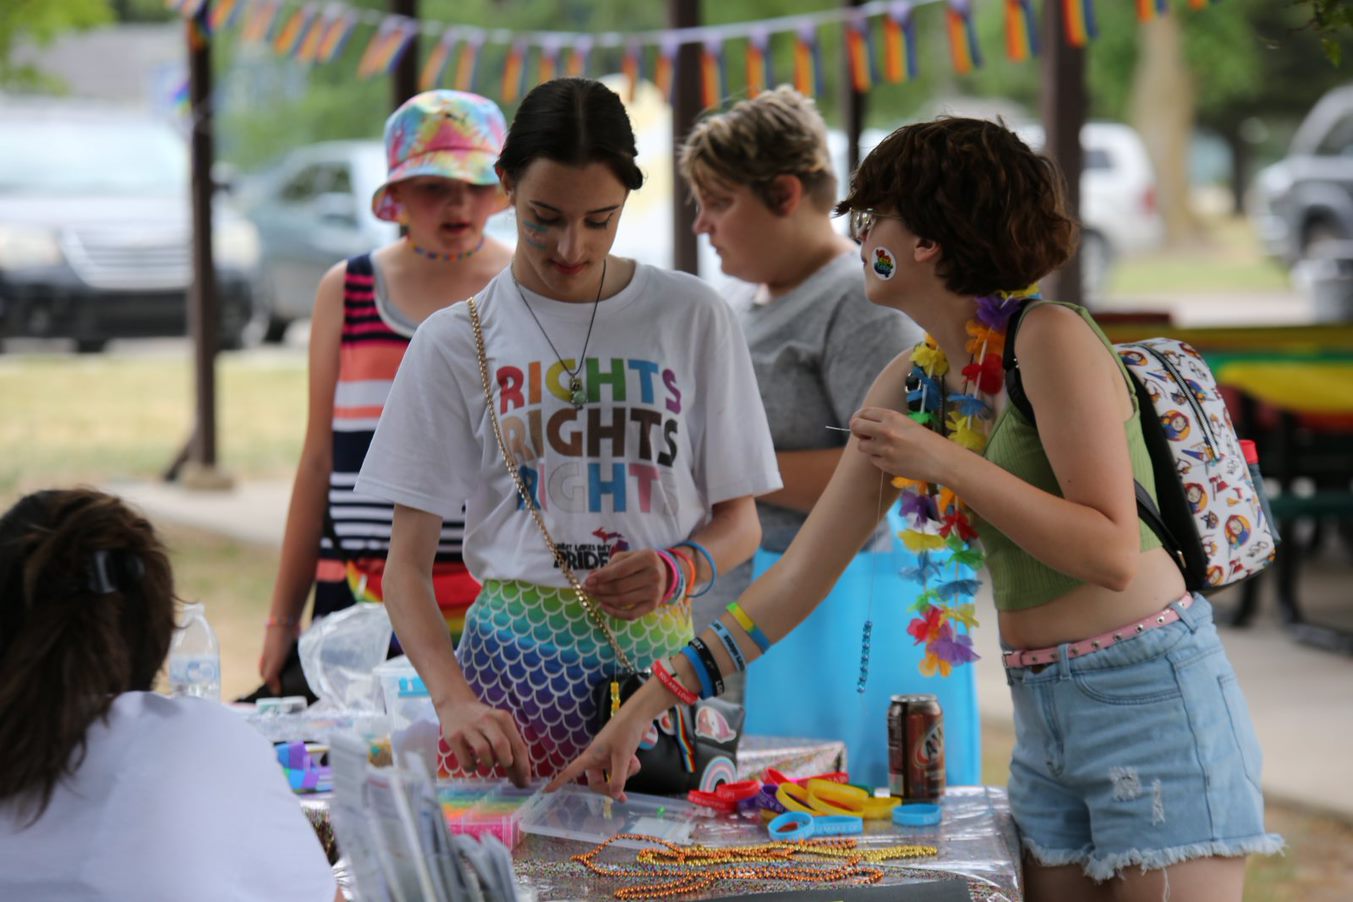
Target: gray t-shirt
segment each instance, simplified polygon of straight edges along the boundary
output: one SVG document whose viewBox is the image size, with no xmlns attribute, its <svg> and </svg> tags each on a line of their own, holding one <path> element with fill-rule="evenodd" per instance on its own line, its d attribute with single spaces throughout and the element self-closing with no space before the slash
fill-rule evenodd
<svg viewBox="0 0 1353 902">
<path fill-rule="evenodd" d="M 865 295 L 863 268 L 856 250 L 839 255 L 790 292 L 762 303 L 757 300 L 758 286 L 742 285 L 728 297 L 745 334 L 776 452 L 844 447 L 849 435 L 825 427 L 846 427 L 878 374 L 896 355 L 919 341 L 923 333 L 909 318 L 899 312 L 872 304 Z M 758 500 L 757 505 L 763 533 L 760 547 L 779 552 L 786 550 L 807 515 Z M 720 577 L 712 592 L 695 601 L 697 628 L 738 596 L 750 581 L 750 563 Z"/>
</svg>

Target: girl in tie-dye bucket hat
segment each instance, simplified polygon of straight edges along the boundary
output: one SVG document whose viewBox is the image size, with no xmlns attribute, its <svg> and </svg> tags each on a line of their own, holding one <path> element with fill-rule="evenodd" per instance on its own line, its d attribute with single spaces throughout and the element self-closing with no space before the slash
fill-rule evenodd
<svg viewBox="0 0 1353 902">
<path fill-rule="evenodd" d="M 503 114 L 492 101 L 466 92 L 435 90 L 414 95 L 389 117 L 384 132 L 389 175 L 371 199 L 377 218 L 402 224 L 404 235 L 388 245 L 337 264 L 320 280 L 310 334 L 310 396 L 308 422 L 260 659 L 261 695 L 294 694 L 307 691 L 295 649 L 303 610 L 312 582 L 315 587 L 314 617 L 321 617 L 361 601 L 380 601 L 394 505 L 355 493 L 354 484 L 397 369 L 416 327 L 431 313 L 476 293 L 511 260 L 511 249 L 485 235 L 485 222 L 507 204 L 493 167 L 507 133 Z M 453 637 L 457 637 L 479 588 L 460 558 L 463 524 L 454 518 L 444 524 L 432 576 L 436 598 Z"/>
</svg>

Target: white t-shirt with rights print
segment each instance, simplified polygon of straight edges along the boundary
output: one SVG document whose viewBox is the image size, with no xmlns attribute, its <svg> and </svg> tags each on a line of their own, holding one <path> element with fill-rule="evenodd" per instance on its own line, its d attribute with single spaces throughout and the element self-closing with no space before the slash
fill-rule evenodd
<svg viewBox="0 0 1353 902">
<path fill-rule="evenodd" d="M 727 304 L 696 277 L 639 264 L 628 287 L 600 303 L 579 376 L 589 399 L 580 411 L 570 404 L 569 376 L 549 342 L 573 369 L 586 339 L 593 304 L 558 302 L 519 288 L 505 269 L 477 296 L 499 424 L 554 539 L 576 571 L 604 566 L 612 549 L 664 547 L 686 538 L 706 521 L 712 504 L 738 497 L 763 495 L 781 486 L 770 435 L 745 341 Z M 418 329 L 400 367 L 358 479 L 357 491 L 456 520 L 466 502 L 464 559 L 476 579 L 514 579 L 560 587 L 567 586 L 503 465 L 484 400 L 468 306 L 458 304 L 430 315 Z"/>
</svg>

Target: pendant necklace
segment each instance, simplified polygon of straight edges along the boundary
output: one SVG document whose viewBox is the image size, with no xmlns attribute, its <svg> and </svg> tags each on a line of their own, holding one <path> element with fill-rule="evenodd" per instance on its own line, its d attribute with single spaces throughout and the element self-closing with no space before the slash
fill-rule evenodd
<svg viewBox="0 0 1353 902">
<path fill-rule="evenodd" d="M 555 355 L 560 365 L 569 376 L 568 389 L 570 402 L 575 409 L 582 409 L 587 402 L 587 396 L 580 374 L 585 362 L 585 356 L 595 320 L 597 309 L 604 285 L 608 261 L 604 259 L 601 277 L 583 347 L 575 366 L 572 370 L 566 365 L 550 337 L 527 300 L 514 272 L 512 276 L 520 298 Z"/>
</svg>

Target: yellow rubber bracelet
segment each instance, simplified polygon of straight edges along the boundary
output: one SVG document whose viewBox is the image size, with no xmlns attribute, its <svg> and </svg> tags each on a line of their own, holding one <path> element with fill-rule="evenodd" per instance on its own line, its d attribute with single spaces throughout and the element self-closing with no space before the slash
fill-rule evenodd
<svg viewBox="0 0 1353 902">
<path fill-rule="evenodd" d="M 793 783 L 781 783 L 776 792 L 776 798 L 787 810 L 800 812 L 814 815 L 824 813 L 810 806 L 811 802 L 808 796 L 807 790 Z"/>
<path fill-rule="evenodd" d="M 895 797 L 875 798 L 862 789 L 854 786 L 839 784 L 829 781 L 815 779 L 808 781 L 806 786 L 811 803 L 830 810 L 834 813 L 842 813 L 869 819 L 881 819 L 889 817 L 893 808 L 900 802 Z"/>
</svg>

